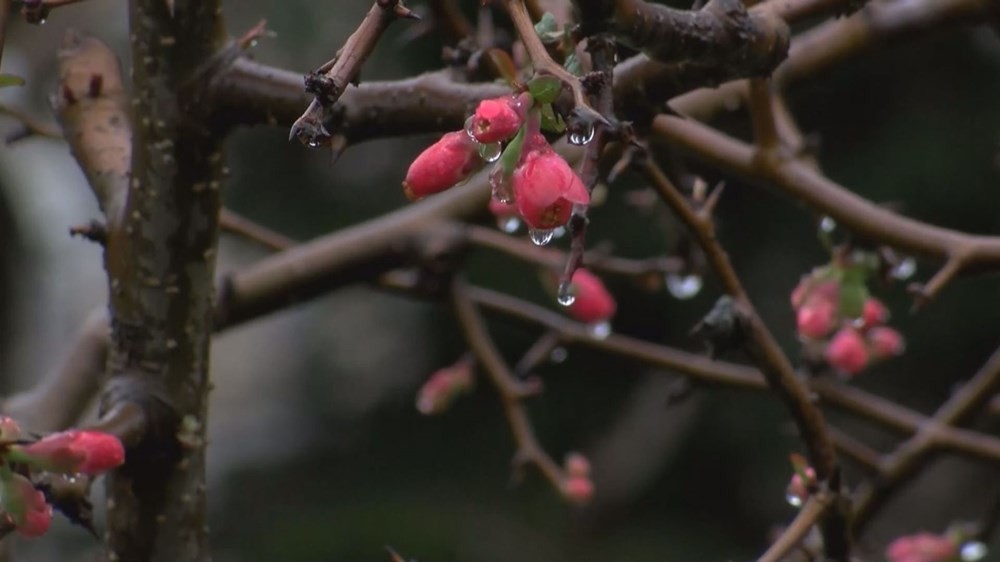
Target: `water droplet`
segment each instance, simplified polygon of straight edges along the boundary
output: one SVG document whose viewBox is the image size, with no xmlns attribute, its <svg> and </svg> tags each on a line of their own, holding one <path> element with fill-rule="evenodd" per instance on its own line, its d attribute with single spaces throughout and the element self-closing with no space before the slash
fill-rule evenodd
<svg viewBox="0 0 1000 562">
<path fill-rule="evenodd" d="M 568 351 L 563 347 L 556 347 L 551 350 L 549 357 L 550 362 L 558 364 L 564 362 L 568 357 Z"/>
<path fill-rule="evenodd" d="M 837 223 L 833 218 L 828 216 L 824 216 L 820 221 L 819 226 L 820 231 L 827 234 L 831 234 L 837 227 Z"/>
<path fill-rule="evenodd" d="M 607 321 L 603 321 L 592 324 L 587 327 L 587 330 L 591 337 L 602 340 L 607 338 L 611 334 L 612 330 L 611 323 Z"/>
<path fill-rule="evenodd" d="M 258 40 L 256 39 L 252 39 L 249 44 L 249 48 L 253 48 L 257 46 L 258 44 Z"/>
<path fill-rule="evenodd" d="M 308 140 L 307 145 L 310 148 L 318 148 L 322 145 L 321 144 L 319 140 L 315 138 L 310 138 L 312 139 Z"/>
<path fill-rule="evenodd" d="M 908 256 L 900 260 L 891 270 L 891 276 L 895 279 L 902 281 L 911 277 L 916 271 L 916 260 L 912 257 Z"/>
<path fill-rule="evenodd" d="M 703 286 L 703 281 L 701 277 L 694 274 L 682 275 L 675 273 L 668 273 L 665 278 L 667 288 L 670 294 L 676 298 L 681 299 L 689 299 L 694 297 L 699 293 Z"/>
<path fill-rule="evenodd" d="M 559 226 L 561 227 L 556 227 L 553 231 L 553 237 L 557 239 L 559 239 L 566 235 L 567 231 L 567 229 L 563 226 Z"/>
<path fill-rule="evenodd" d="M 582 131 L 575 129 L 568 134 L 568 140 L 571 144 L 583 146 L 592 141 L 595 135 L 595 128 L 591 125 L 587 125 L 585 130 Z"/>
<path fill-rule="evenodd" d="M 490 174 L 489 179 L 492 189 L 493 197 L 502 203 L 510 205 L 514 203 L 512 180 L 504 174 L 502 166 L 498 165 L 493 168 Z"/>
<path fill-rule="evenodd" d="M 515 216 L 511 216 L 498 219 L 497 224 L 499 229 L 504 232 L 510 234 L 516 233 L 520 227 L 521 223 L 520 219 Z"/>
<path fill-rule="evenodd" d="M 502 148 L 501 143 L 497 142 L 495 143 L 479 144 L 479 155 L 487 162 L 492 163 L 498 161 L 502 153 Z"/>
<path fill-rule="evenodd" d="M 797 508 L 802 506 L 803 501 L 798 495 L 792 492 L 787 492 L 785 498 L 787 503 L 792 506 Z"/>
<path fill-rule="evenodd" d="M 475 140 L 474 129 L 474 115 L 470 115 L 467 119 L 464 126 L 465 131 L 469 137 Z"/>
<path fill-rule="evenodd" d="M 576 300 L 576 290 L 573 284 L 567 280 L 560 283 L 557 294 L 557 300 L 561 306 L 571 306 Z"/>
<path fill-rule="evenodd" d="M 988 548 L 984 543 L 977 541 L 970 541 L 963 544 L 960 549 L 960 557 L 963 562 L 975 562 L 984 559 L 988 552 Z"/>
<path fill-rule="evenodd" d="M 529 236 L 531 240 L 535 245 L 542 246 L 547 245 L 553 238 L 554 231 L 550 229 L 529 229 Z"/>
</svg>

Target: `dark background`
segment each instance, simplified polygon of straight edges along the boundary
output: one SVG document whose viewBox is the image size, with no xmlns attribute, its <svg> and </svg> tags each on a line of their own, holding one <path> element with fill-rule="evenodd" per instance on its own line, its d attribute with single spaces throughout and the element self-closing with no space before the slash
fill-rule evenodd
<svg viewBox="0 0 1000 562">
<path fill-rule="evenodd" d="M 218 560 L 386 560 L 383 544 L 421 561 L 747 561 L 761 552 L 772 529 L 795 514 L 782 497 L 791 472 L 787 457 L 800 446 L 785 411 L 773 396 L 720 389 L 702 389 L 682 403 L 666 406 L 673 375 L 574 347 L 565 362 L 543 368 L 546 392 L 529 404 L 539 438 L 554 458 L 578 449 L 594 461 L 597 500 L 584 510 L 568 506 L 533 472 L 517 487 L 509 486 L 512 442 L 495 393 L 485 381 L 441 418 L 424 418 L 412 405 L 422 380 L 465 350 L 448 308 L 356 288 L 236 330 L 218 339 L 216 385 L 243 388 L 240 400 L 213 402 L 212 538 Z M 820 160 L 828 176 L 874 201 L 893 203 L 906 215 L 966 232 L 1000 235 L 1000 72 L 1000 40 L 992 28 L 952 29 L 861 55 L 789 90 L 788 100 L 804 130 L 822 138 Z M 288 141 L 285 128 L 242 129 L 228 142 L 228 206 L 296 239 L 318 236 L 407 205 L 399 184 L 411 159 L 436 136 L 370 142 L 351 149 L 338 161 Z M 873 367 L 853 383 L 929 413 L 980 366 L 1000 341 L 1000 281 L 991 275 L 958 280 L 922 312 L 913 316 L 903 285 L 876 288 L 908 340 L 907 355 Z M 816 215 L 781 194 L 730 180 L 719 211 L 720 236 L 762 315 L 791 356 L 798 353 L 788 295 L 802 274 L 829 258 L 815 235 Z M 888 505 L 861 543 L 875 560 L 891 537 L 923 530 L 941 531 L 954 520 L 975 520 L 1000 493 L 1000 471 L 983 464 L 953 459 L 934 463 Z M 261 42 L 254 54 L 261 61 L 302 71 L 317 66 L 335 52 L 371 4 L 365 0 L 265 2 L 227 2 L 228 28 L 236 36 L 263 16 L 278 36 Z M 45 97 L 54 83 L 54 52 L 63 29 L 71 24 L 101 35 L 125 54 L 124 7 L 98 1 L 57 11 L 43 29 L 17 25 L 3 64 L 22 64 L 34 78 L 16 100 L 45 116 Z M 677 300 L 664 291 L 642 291 L 626 280 L 608 282 L 619 303 L 615 331 L 692 350 L 702 349 L 687 333 L 720 294 L 717 283 L 707 278 L 703 292 L 691 300 Z M 645 187 L 628 175 L 610 187 L 608 202 L 592 211 L 591 242 L 612 241 L 620 254 L 639 258 L 665 253 L 683 244 L 683 232 L 658 209 L 650 215 L 627 204 L 627 192 Z M 412 39 L 406 23 L 392 26 L 363 70 L 365 80 L 400 78 L 439 67 L 441 40 L 433 34 Z M 35 255 L 28 240 L 39 230 L 60 235 L 69 224 L 36 224 L 12 230 L 4 217 L 5 243 L 0 246 L 0 287 L 24 285 L 25 266 L 43 276 L 74 274 L 56 258 Z M 481 251 L 470 260 L 471 280 L 552 306 L 533 269 L 513 260 Z M 14 360 L 26 297 L 13 289 L 0 292 L 0 367 L 14 372 L 32 359 Z M 490 325 L 507 358 L 514 362 L 538 334 L 499 320 Z M 898 438 L 833 412 L 830 421 L 884 451 Z M 225 240 L 223 270 L 265 254 L 243 241 Z M 39 148 L 69 157 L 57 143 L 31 141 L 2 151 L 23 159 Z M 89 279 L 101 281 L 99 253 L 77 242 L 72 255 L 86 257 Z M 745 113 L 724 116 L 717 125 L 747 138 Z M 82 533 L 66 533 L 64 554 L 93 548 Z M 76 323 L 58 316 L 40 331 L 70 333 Z M 100 283 L 85 291 L 83 311 L 102 302 Z M 38 374 L 15 372 L 7 387 L 27 385 Z M 937 264 L 919 262 L 916 280 L 928 279 Z M 996 417 L 977 421 L 978 427 L 997 434 Z M 20 205 L 7 188 L 5 216 Z M 860 475 L 848 462 L 848 484 L 856 484 Z M 229 433 L 217 427 L 228 423 L 246 430 Z M 281 415 L 268 414 L 281 401 Z M 12 182 L 0 167 L 0 182 Z"/>
</svg>

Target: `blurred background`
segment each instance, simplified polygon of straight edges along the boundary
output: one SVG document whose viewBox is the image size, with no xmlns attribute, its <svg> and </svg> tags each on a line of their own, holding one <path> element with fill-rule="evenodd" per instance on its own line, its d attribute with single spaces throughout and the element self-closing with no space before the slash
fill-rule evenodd
<svg viewBox="0 0 1000 562">
<path fill-rule="evenodd" d="M 785 411 L 772 395 L 703 388 L 684 401 L 668 405 L 673 375 L 573 347 L 564 361 L 541 368 L 547 392 L 529 403 L 538 436 L 554 459 L 581 450 L 593 463 L 596 501 L 584 509 L 570 507 L 533 471 L 520 486 L 511 486 L 512 441 L 495 393 L 484 383 L 441 417 L 422 417 L 413 406 L 416 391 L 429 374 L 463 354 L 463 341 L 446 307 L 354 287 L 226 332 L 214 342 L 210 435 L 210 505 L 216 561 L 386 561 L 385 544 L 420 562 L 603 561 L 615 560 L 706 561 L 751 560 L 763 550 L 773 529 L 795 515 L 783 496 L 791 471 L 787 455 L 800 447 Z M 819 135 L 824 171 L 864 196 L 931 223 L 970 232 L 1000 235 L 1000 40 L 994 28 L 984 27 L 947 30 L 863 55 L 789 91 L 788 99 L 805 132 Z M 0 149 L 0 383 L 5 394 L 28 387 L 56 364 L 87 313 L 104 305 L 106 288 L 99 247 L 67 235 L 67 228 L 99 216 L 96 205 L 65 144 L 33 138 Z M 295 239 L 315 237 L 407 205 L 399 184 L 410 161 L 435 135 L 371 142 L 351 148 L 334 164 L 328 155 L 288 142 L 286 128 L 241 129 L 228 142 L 227 206 Z M 854 383 L 929 414 L 1000 344 L 1000 278 L 992 275 L 958 280 L 920 314 L 912 315 L 903 284 L 879 289 L 909 343 L 906 356 L 874 366 Z M 801 275 L 828 259 L 815 234 L 817 217 L 784 196 L 730 180 L 719 214 L 720 236 L 765 320 L 793 358 L 799 353 L 788 296 Z M 890 538 L 923 530 L 939 532 L 955 520 L 977 520 L 1000 495 L 1000 470 L 951 457 L 934 462 L 894 498 L 861 541 L 866 560 L 877 560 Z M 264 17 L 275 34 L 253 50 L 257 60 L 303 72 L 328 60 L 364 15 L 370 0 L 226 1 L 228 31 L 237 36 Z M 95 0 L 55 11 L 43 27 L 14 21 L 3 56 L 4 71 L 25 76 L 27 87 L 0 89 L 0 101 L 51 121 L 47 100 L 56 82 L 56 51 L 68 26 L 103 37 L 128 61 L 125 1 Z M 619 305 L 615 331 L 695 351 L 703 348 L 688 332 L 720 294 L 711 278 L 693 298 L 678 299 L 663 288 L 640 290 L 629 281 L 609 280 Z M 611 241 L 619 254 L 639 258 L 673 252 L 686 241 L 662 209 L 646 213 L 629 204 L 629 193 L 646 188 L 632 175 L 612 184 L 606 202 L 592 212 L 591 242 Z M 364 68 L 363 80 L 402 78 L 440 67 L 441 39 L 433 33 L 414 38 L 405 24 L 392 26 Z M 531 268 L 498 255 L 477 252 L 468 263 L 471 280 L 554 307 Z M 98 544 L 85 533 L 59 520 L 57 541 L 51 537 L 17 545 L 24 560 L 92 560 Z M 509 361 L 516 361 L 538 334 L 495 319 L 490 327 Z M 267 254 L 250 242 L 223 236 L 219 271 L 234 270 Z M 833 412 L 830 421 L 882 451 L 892 446 L 897 437 Z M 745 113 L 724 116 L 717 125 L 747 138 Z M 1000 418 L 976 420 L 978 428 L 997 434 Z M 928 279 L 935 264 L 919 263 L 914 279 Z M 861 474 L 848 463 L 847 482 L 856 485 Z M 994 538 L 988 560 L 1000 560 L 1000 542 Z M 0 120 L 0 134 L 17 127 L 11 120 Z M 463 2 L 471 17 L 481 3 Z"/>
</svg>

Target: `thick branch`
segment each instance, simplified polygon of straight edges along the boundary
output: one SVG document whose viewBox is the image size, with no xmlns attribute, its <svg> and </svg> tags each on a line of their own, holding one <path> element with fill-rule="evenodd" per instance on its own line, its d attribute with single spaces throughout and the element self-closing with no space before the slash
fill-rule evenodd
<svg viewBox="0 0 1000 562">
<path fill-rule="evenodd" d="M 831 217 L 846 228 L 868 239 L 895 247 L 903 251 L 946 260 L 963 255 L 962 272 L 1000 268 L 1000 237 L 967 234 L 923 223 L 894 213 L 872 203 L 821 175 L 805 163 L 789 158 L 758 158 L 754 147 L 693 121 L 661 114 L 654 122 L 654 132 L 675 145 L 729 172 L 756 183 L 773 186 Z"/>
</svg>

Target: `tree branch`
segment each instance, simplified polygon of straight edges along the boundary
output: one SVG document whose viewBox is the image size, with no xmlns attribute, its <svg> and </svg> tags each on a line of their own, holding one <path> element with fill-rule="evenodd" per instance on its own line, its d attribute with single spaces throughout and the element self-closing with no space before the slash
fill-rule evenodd
<svg viewBox="0 0 1000 562">
<path fill-rule="evenodd" d="M 330 143 L 331 135 L 324 125 L 324 114 L 326 109 L 332 107 L 351 83 L 356 82 L 362 65 L 374 49 L 379 39 L 391 22 L 400 17 L 417 18 L 400 0 L 376 0 L 357 29 L 353 32 L 333 59 L 316 72 L 306 76 L 306 90 L 316 95 L 304 113 L 292 125 L 289 138 L 296 138 L 305 145 L 315 147 Z"/>
<path fill-rule="evenodd" d="M 759 159 L 753 147 L 696 122 L 662 114 L 654 122 L 654 133 L 684 150 L 748 181 L 773 186 L 836 220 L 839 224 L 861 236 L 879 243 L 890 245 L 904 251 L 945 260 L 957 255 L 965 256 L 960 263 L 962 272 L 1000 269 L 1000 237 L 967 234 L 913 220 L 877 206 L 821 175 L 805 163 L 786 157 Z"/>
</svg>

